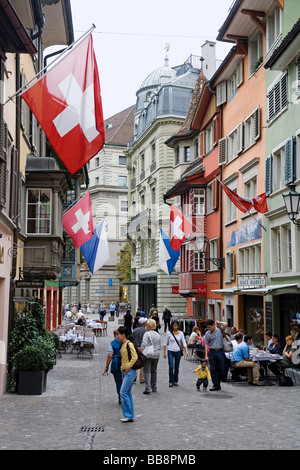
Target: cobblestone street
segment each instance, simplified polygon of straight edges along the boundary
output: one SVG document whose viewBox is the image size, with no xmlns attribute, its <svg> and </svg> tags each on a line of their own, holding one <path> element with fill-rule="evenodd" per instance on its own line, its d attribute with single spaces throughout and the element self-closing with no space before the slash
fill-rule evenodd
<svg viewBox="0 0 300 470">
<path fill-rule="evenodd" d="M 224 383 L 220 392 L 206 392 L 196 390 L 196 374 L 192 374 L 197 363 L 187 360 L 181 360 L 178 387 L 168 388 L 168 361 L 161 356 L 158 367 L 158 393 L 143 395 L 144 386 L 137 381 L 133 388 L 135 419 L 134 423 L 123 423 L 119 421 L 123 414 L 118 401 L 112 374 L 103 377 L 109 343 L 112 339 L 112 330 L 118 325 L 117 320 L 108 323 L 108 336 L 98 337 L 93 357 L 78 358 L 75 352 L 62 354 L 53 370 L 48 374 L 47 389 L 41 396 L 24 396 L 8 393 L 0 397 L 0 450 L 96 450 L 101 451 L 149 450 L 184 451 L 207 450 L 261 450 L 265 449 L 280 450 L 287 449 L 300 450 L 299 424 L 300 420 L 299 399 L 299 387 L 281 387 L 277 386 L 253 387 L 247 385 Z M 161 333 L 162 344 L 165 334 Z"/>
</svg>

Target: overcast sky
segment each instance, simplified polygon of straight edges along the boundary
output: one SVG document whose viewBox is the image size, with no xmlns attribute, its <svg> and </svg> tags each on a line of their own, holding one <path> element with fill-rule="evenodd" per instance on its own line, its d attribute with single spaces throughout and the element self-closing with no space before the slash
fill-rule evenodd
<svg viewBox="0 0 300 470">
<path fill-rule="evenodd" d="M 148 2 L 135 0 L 112 0 L 108 1 L 90 0 L 71 0 L 71 4 L 75 39 L 78 38 L 94 24 L 96 27 L 93 33 L 93 37 L 99 72 L 104 115 L 105 119 L 136 103 L 136 92 L 145 78 L 153 71 L 163 65 L 166 52 L 165 47 L 168 42 L 171 48 L 168 53 L 170 66 L 175 66 L 184 62 L 191 54 L 201 56 L 201 47 L 206 40 L 215 40 L 219 29 L 225 20 L 233 0 L 152 0 Z M 225 43 L 218 42 L 216 46 L 216 59 L 223 59 L 232 46 Z"/>
</svg>

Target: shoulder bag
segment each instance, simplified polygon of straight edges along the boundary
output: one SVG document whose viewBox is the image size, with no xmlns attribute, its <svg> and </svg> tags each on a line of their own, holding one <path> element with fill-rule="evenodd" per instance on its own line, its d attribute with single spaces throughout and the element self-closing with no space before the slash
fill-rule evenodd
<svg viewBox="0 0 300 470">
<path fill-rule="evenodd" d="M 148 334 L 150 338 L 151 344 L 148 346 L 143 350 L 143 354 L 148 358 L 153 358 L 154 356 L 154 347 L 152 341 L 151 335 L 149 332 Z"/>
<path fill-rule="evenodd" d="M 232 345 L 230 336 L 226 334 L 222 328 L 220 328 L 221 331 L 223 335 L 223 348 L 224 352 L 232 352 L 233 350 L 233 345 Z"/>
<path fill-rule="evenodd" d="M 136 370 L 141 369 L 144 365 L 147 358 L 146 357 L 138 348 L 134 345 L 138 358 L 131 368 L 131 369 Z M 129 361 L 131 361 L 131 353 L 130 348 L 128 342 L 127 343 L 127 350 Z"/>
</svg>

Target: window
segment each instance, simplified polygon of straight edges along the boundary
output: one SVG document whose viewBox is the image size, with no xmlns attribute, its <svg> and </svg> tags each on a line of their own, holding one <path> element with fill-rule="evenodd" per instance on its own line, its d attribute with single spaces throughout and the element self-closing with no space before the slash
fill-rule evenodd
<svg viewBox="0 0 300 470">
<path fill-rule="evenodd" d="M 226 201 L 226 224 L 236 221 L 237 217 L 237 208 L 229 198 L 227 196 Z M 227 185 L 235 192 L 237 192 L 237 183 L 233 184 L 235 185 Z"/>
<path fill-rule="evenodd" d="M 213 133 L 214 135 L 213 123 L 211 123 L 205 130 L 205 153 L 207 154 L 213 150 L 214 137 Z"/>
<path fill-rule="evenodd" d="M 128 212 L 128 201 L 126 200 L 121 200 L 120 204 L 120 208 L 121 212 Z"/>
<path fill-rule="evenodd" d="M 268 122 L 269 122 L 276 118 L 288 105 L 288 75 L 286 71 L 273 85 L 269 88 L 267 96 L 268 100 Z"/>
<path fill-rule="evenodd" d="M 155 144 L 154 142 L 151 146 L 151 163 L 155 162 L 156 160 L 156 149 Z"/>
<path fill-rule="evenodd" d="M 299 95 L 300 93 L 300 55 L 297 60 L 296 67 L 296 78 L 297 82 L 296 89 L 296 94 Z"/>
<path fill-rule="evenodd" d="M 244 196 L 248 198 L 253 198 L 257 196 L 257 177 L 256 175 L 244 182 Z"/>
<path fill-rule="evenodd" d="M 187 146 L 185 147 L 184 148 L 184 162 L 190 162 L 191 152 L 190 148 L 191 147 Z"/>
<path fill-rule="evenodd" d="M 205 190 L 203 189 L 195 189 L 194 192 L 194 198 L 193 211 L 193 215 L 204 215 L 205 213 Z"/>
<path fill-rule="evenodd" d="M 194 259 L 194 271 L 201 271 L 205 270 L 205 254 L 197 251 L 194 251 L 193 255 Z"/>
<path fill-rule="evenodd" d="M 276 227 L 271 230 L 271 258 L 272 264 L 271 268 L 272 274 L 278 274 L 287 273 L 293 271 L 292 241 L 291 224 L 287 224 Z"/>
<path fill-rule="evenodd" d="M 128 186 L 127 185 L 127 176 L 119 176 L 119 186 L 124 187 Z"/>
<path fill-rule="evenodd" d="M 120 228 L 120 237 L 121 239 L 125 239 L 127 236 L 127 228 L 126 223 L 125 225 L 121 225 Z"/>
<path fill-rule="evenodd" d="M 179 145 L 176 149 L 175 154 L 175 166 L 179 164 L 180 160 L 180 150 Z"/>
<path fill-rule="evenodd" d="M 127 160 L 126 156 L 119 156 L 119 165 L 122 166 L 126 166 Z"/>
<path fill-rule="evenodd" d="M 206 191 L 206 205 L 207 203 L 206 212 L 207 214 L 211 212 L 212 212 L 213 208 L 213 183 L 209 183 L 207 186 Z"/>
<path fill-rule="evenodd" d="M 99 177 L 95 177 L 95 185 L 99 185 Z"/>
<path fill-rule="evenodd" d="M 51 190 L 43 189 L 27 189 L 27 234 L 32 234 L 49 235 L 51 232 Z"/>
<path fill-rule="evenodd" d="M 95 166 L 96 168 L 99 167 L 99 157 L 96 157 L 95 160 Z"/>
<path fill-rule="evenodd" d="M 237 86 L 236 77 L 236 73 L 235 73 L 228 79 L 227 84 L 227 102 L 229 102 L 234 96 L 237 92 Z"/>
<path fill-rule="evenodd" d="M 229 162 L 238 156 L 238 154 L 242 152 L 243 148 L 243 123 L 242 123 L 234 129 L 228 136 L 227 158 Z"/>
<path fill-rule="evenodd" d="M 260 135 L 260 108 L 258 107 L 255 111 L 246 118 L 244 122 L 244 149 L 248 148 L 252 145 L 259 139 Z"/>
<path fill-rule="evenodd" d="M 297 151 L 296 144 L 296 139 L 294 136 L 289 139 L 283 144 L 273 151 L 273 153 L 266 159 L 265 182 L 265 188 L 267 195 L 268 195 L 283 188 L 287 185 L 294 182 L 296 178 L 296 155 Z"/>
<path fill-rule="evenodd" d="M 276 6 L 268 16 L 267 15 L 266 22 L 266 51 L 267 53 L 272 49 L 274 48 L 280 38 L 281 34 L 281 29 L 282 17 L 280 8 Z"/>
<path fill-rule="evenodd" d="M 249 68 L 249 76 L 256 72 L 256 71 L 260 66 L 263 62 L 263 36 L 261 32 L 259 32 L 249 40 L 248 45 Z"/>
<path fill-rule="evenodd" d="M 243 274 L 254 273 L 261 273 L 261 244 L 256 244 L 254 245 L 250 245 L 246 247 L 239 249 L 238 254 L 238 269 L 239 273 Z"/>
<path fill-rule="evenodd" d="M 218 239 L 214 239 L 209 241 L 209 257 L 212 258 L 218 258 Z M 211 260 L 210 263 L 209 270 L 217 270 L 218 268 Z"/>
</svg>

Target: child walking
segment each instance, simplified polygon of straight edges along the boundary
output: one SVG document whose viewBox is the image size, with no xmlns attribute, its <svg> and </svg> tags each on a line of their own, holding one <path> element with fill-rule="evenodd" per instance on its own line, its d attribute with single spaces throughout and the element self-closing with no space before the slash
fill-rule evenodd
<svg viewBox="0 0 300 470">
<path fill-rule="evenodd" d="M 200 359 L 200 366 L 192 372 L 194 373 L 198 373 L 198 379 L 196 385 L 198 392 L 200 389 L 201 384 L 203 384 L 203 391 L 207 392 L 208 382 L 210 380 L 211 380 L 210 372 L 207 366 L 207 363 L 205 359 Z"/>
</svg>

